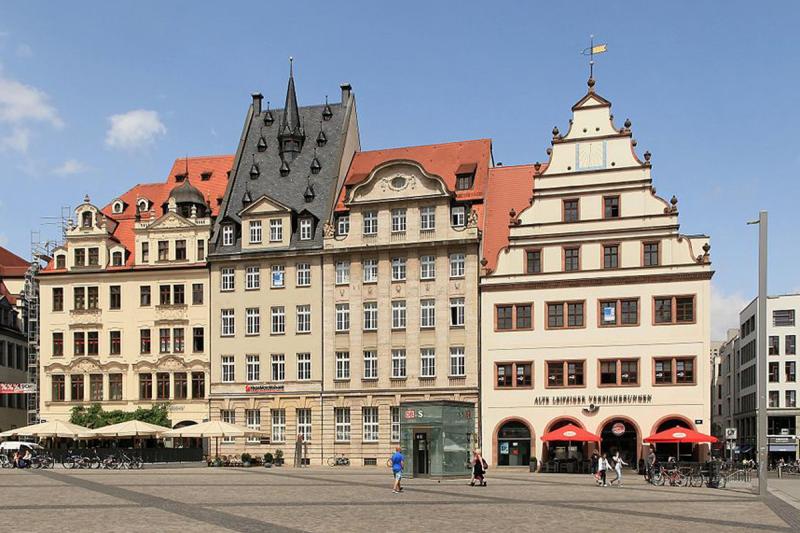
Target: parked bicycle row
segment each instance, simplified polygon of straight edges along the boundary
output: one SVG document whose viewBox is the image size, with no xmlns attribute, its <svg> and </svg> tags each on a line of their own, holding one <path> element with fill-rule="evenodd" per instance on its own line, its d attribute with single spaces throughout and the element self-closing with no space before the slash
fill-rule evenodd
<svg viewBox="0 0 800 533">
<path fill-rule="evenodd" d="M 53 469 L 57 463 L 66 469 L 143 469 L 143 459 L 138 455 L 126 452 L 121 450 L 115 453 L 102 456 L 95 450 L 81 453 L 77 453 L 70 450 L 66 451 L 58 462 L 48 451 L 35 451 L 29 448 L 24 451 L 17 451 L 10 457 L 4 453 L 0 453 L 0 468 L 10 468 Z"/>
</svg>

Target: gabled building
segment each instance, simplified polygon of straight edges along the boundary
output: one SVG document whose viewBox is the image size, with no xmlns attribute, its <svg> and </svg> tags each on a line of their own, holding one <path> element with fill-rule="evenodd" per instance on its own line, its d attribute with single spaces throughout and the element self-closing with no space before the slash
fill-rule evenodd
<svg viewBox="0 0 800 533">
<path fill-rule="evenodd" d="M 341 85 L 341 102 L 299 107 L 291 69 L 283 110 L 262 106 L 262 95 L 254 94 L 246 118 L 222 209 L 214 231 L 209 259 L 212 296 L 211 326 L 214 338 L 211 360 L 211 417 L 266 431 L 270 437 L 223 441 L 226 452 L 259 454 L 281 448 L 288 462 L 294 461 L 295 444 L 300 438 L 305 445 L 305 458 L 318 465 L 322 460 L 323 308 L 322 252 L 324 228 L 354 153 L 360 148 L 354 95 L 349 85 Z"/>
<path fill-rule="evenodd" d="M 208 418 L 209 330 L 209 295 L 207 262 L 208 240 L 221 203 L 233 157 L 211 156 L 176 160 L 165 183 L 139 184 L 101 208 L 93 204 L 88 197 L 75 209 L 74 222 L 67 231 L 64 245 L 56 249 L 48 266 L 40 272 L 41 328 L 40 366 L 41 370 L 40 418 L 68 420 L 72 407 L 100 403 L 104 409 L 133 410 L 169 401 L 171 422 L 182 425 L 200 422 Z"/>
</svg>

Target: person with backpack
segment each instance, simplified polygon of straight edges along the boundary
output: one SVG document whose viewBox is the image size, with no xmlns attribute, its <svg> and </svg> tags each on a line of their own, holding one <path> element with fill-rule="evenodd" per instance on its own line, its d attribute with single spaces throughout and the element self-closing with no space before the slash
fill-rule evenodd
<svg viewBox="0 0 800 533">
<path fill-rule="evenodd" d="M 472 478 L 470 482 L 470 486 L 475 486 L 476 482 L 477 482 L 479 486 L 487 486 L 485 475 L 488 465 L 482 456 L 480 449 L 476 449 L 473 454 L 472 465 Z"/>
</svg>

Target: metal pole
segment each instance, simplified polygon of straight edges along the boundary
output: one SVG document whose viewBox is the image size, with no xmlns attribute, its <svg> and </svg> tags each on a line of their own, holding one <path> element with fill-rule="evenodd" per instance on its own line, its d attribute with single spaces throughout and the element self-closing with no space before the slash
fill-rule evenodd
<svg viewBox="0 0 800 533">
<path fill-rule="evenodd" d="M 759 224 L 759 281 L 757 313 L 758 317 L 757 342 L 757 388 L 758 392 L 757 419 L 757 436 L 759 489 L 759 494 L 762 498 L 767 495 L 767 469 L 768 453 L 767 420 L 767 326 L 767 243 L 768 216 L 766 211 L 760 211 L 758 222 L 751 222 Z"/>
</svg>

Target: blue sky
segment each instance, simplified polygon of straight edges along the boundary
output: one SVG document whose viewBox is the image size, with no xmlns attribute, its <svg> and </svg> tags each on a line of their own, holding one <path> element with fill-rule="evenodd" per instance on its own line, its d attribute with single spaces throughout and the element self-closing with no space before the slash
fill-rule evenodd
<svg viewBox="0 0 800 533">
<path fill-rule="evenodd" d="M 531 2 L 225 2 L 224 8 L 201 2 L 19 2 L 1 1 L 0 6 L 0 243 L 27 256 L 31 228 L 54 236 L 55 227 L 41 225 L 42 216 L 59 216 L 61 206 L 75 206 L 86 192 L 101 205 L 137 183 L 163 180 L 176 156 L 234 153 L 251 91 L 261 91 L 267 99 L 281 106 L 285 91 L 288 55 L 294 55 L 300 104 L 338 99 L 340 82 L 351 82 L 357 98 L 363 149 L 492 137 L 495 160 L 507 165 L 544 160 L 553 125 L 565 131 L 571 106 L 585 92 L 586 60 L 579 54 L 593 32 L 610 50 L 597 59 L 597 91 L 612 101 L 617 119 L 631 118 L 640 153 L 651 150 L 656 188 L 661 196 L 678 195 L 683 233 L 708 233 L 712 239 L 715 334 L 736 323 L 735 312 L 756 293 L 756 228 L 744 226 L 761 208 L 770 210 L 770 293 L 800 291 L 797 202 L 800 154 L 794 142 L 800 122 L 796 106 L 799 3 L 793 2 L 573 2 L 535 4 Z"/>
</svg>

